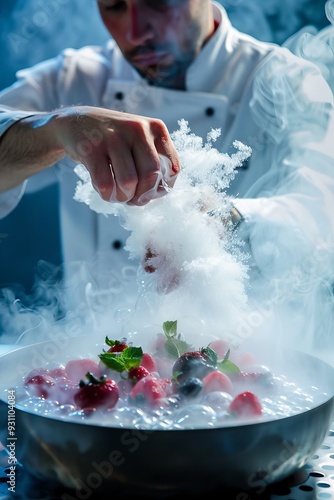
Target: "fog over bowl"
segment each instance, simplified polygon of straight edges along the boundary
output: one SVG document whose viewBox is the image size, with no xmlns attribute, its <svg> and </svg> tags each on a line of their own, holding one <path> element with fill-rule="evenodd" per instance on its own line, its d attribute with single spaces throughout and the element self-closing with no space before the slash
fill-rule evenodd
<svg viewBox="0 0 334 500">
<path fill-rule="evenodd" d="M 153 430 L 149 428 L 117 427 L 93 424 L 83 420 L 75 422 L 37 414 L 17 405 L 16 412 L 16 456 L 27 470 L 49 484 L 60 483 L 77 491 L 98 490 L 113 487 L 113 491 L 151 492 L 155 494 L 179 491 L 199 491 L 220 486 L 239 489 L 263 488 L 292 474 L 304 465 L 321 444 L 333 419 L 334 383 L 334 368 L 319 360 L 306 354 L 290 350 L 280 358 L 273 354 L 260 357 L 274 371 L 281 372 L 283 359 L 284 375 L 293 379 L 303 385 L 318 386 L 321 395 L 316 404 L 309 409 L 287 418 L 266 419 L 262 421 L 234 423 L 215 428 L 201 428 L 185 430 Z M 0 357 L 1 373 L 7 373 L 6 389 L 15 387 L 25 371 L 52 359 L 60 360 L 78 353 L 78 343 L 94 353 L 97 348 L 92 338 L 62 338 L 62 343 L 48 342 L 23 347 Z M 7 398 L 2 386 L 0 406 L 0 418 L 1 440 L 6 439 L 7 419 Z"/>
</svg>

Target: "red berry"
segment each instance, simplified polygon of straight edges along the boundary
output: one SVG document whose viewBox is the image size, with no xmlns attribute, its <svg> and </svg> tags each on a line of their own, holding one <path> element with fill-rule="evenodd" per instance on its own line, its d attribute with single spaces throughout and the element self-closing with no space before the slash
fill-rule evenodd
<svg viewBox="0 0 334 500">
<path fill-rule="evenodd" d="M 79 389 L 74 398 L 75 404 L 82 409 L 87 409 L 102 408 L 108 410 L 114 408 L 119 398 L 119 390 L 115 381 L 102 377 L 99 379 L 95 378 L 92 374 L 87 373 L 86 376 L 89 380 L 88 384 L 81 380 Z"/>
<path fill-rule="evenodd" d="M 169 378 L 162 378 L 160 379 L 159 380 L 160 384 L 165 393 L 165 397 L 167 397 L 171 396 L 174 392 L 174 386 L 173 381 Z"/>
<path fill-rule="evenodd" d="M 154 405 L 158 403 L 159 399 L 166 397 L 166 393 L 162 382 L 161 384 L 160 380 L 150 375 L 148 375 L 137 382 L 133 388 L 130 393 L 130 399 L 140 404 L 147 405 L 145 404 Z"/>
<path fill-rule="evenodd" d="M 231 411 L 242 417 L 261 416 L 262 414 L 262 407 L 260 401 L 254 393 L 249 391 L 245 391 L 237 395 L 231 402 L 229 406 L 230 411 Z"/>
<path fill-rule="evenodd" d="M 143 366 L 138 366 L 140 367 L 132 368 L 128 371 L 128 378 L 133 381 L 135 382 L 138 381 L 144 377 L 147 377 L 145 376 L 149 375 L 149 371 Z"/>
<path fill-rule="evenodd" d="M 239 367 L 241 367 L 245 369 L 252 365 L 256 364 L 257 362 L 257 360 L 253 354 L 249 352 L 246 352 L 237 358 L 236 363 Z"/>
<path fill-rule="evenodd" d="M 47 399 L 52 389 L 55 384 L 54 380 L 48 375 L 36 375 L 32 376 L 32 377 L 28 375 L 25 380 L 24 384 L 28 391 L 31 396 L 41 397 L 42 398 Z"/>
<path fill-rule="evenodd" d="M 185 358 L 191 358 L 189 357 L 196 358 L 200 358 L 205 359 L 203 355 L 200 351 L 191 351 L 184 353 L 177 359 L 182 360 Z"/>
<path fill-rule="evenodd" d="M 67 374 L 66 375 L 65 369 L 61 368 L 57 368 L 50 370 L 49 375 L 55 379 L 62 378 L 66 378 Z"/>
<path fill-rule="evenodd" d="M 233 386 L 231 381 L 229 377 L 225 374 L 219 371 L 213 371 L 204 377 L 202 381 L 204 386 L 204 391 L 207 395 L 207 393 L 216 391 L 225 392 L 232 394 L 233 390 Z"/>
<path fill-rule="evenodd" d="M 149 354 L 147 353 L 143 353 L 142 361 L 141 362 L 141 366 L 142 366 L 148 370 L 150 372 L 157 372 L 157 366 L 156 362 L 153 357 Z"/>
<path fill-rule="evenodd" d="M 113 346 L 109 348 L 107 352 L 122 352 L 124 349 L 128 347 L 128 345 L 123 341 L 121 341 L 115 340 Z"/>
</svg>

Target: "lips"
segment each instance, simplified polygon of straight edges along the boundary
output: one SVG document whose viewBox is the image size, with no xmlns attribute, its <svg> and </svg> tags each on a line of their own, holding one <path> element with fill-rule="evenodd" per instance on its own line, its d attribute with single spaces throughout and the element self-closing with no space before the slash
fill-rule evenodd
<svg viewBox="0 0 334 500">
<path fill-rule="evenodd" d="M 143 67 L 162 65 L 160 64 L 166 63 L 169 57 L 167 53 L 163 52 L 148 52 L 150 53 L 141 54 L 137 55 L 132 58 L 132 62 L 136 67 L 140 67 L 145 68 Z"/>
</svg>

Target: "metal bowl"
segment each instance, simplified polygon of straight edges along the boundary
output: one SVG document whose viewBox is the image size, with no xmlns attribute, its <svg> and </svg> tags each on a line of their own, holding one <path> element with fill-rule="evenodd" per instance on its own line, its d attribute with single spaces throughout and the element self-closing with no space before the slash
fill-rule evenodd
<svg viewBox="0 0 334 500">
<path fill-rule="evenodd" d="M 40 415 L 16 406 L 16 457 L 28 471 L 41 480 L 61 484 L 79 491 L 95 492 L 106 487 L 113 490 L 142 491 L 151 492 L 155 495 L 184 491 L 198 491 L 218 487 L 241 490 L 262 489 L 268 485 L 286 478 L 303 467 L 322 443 L 330 427 L 334 414 L 334 368 L 317 358 L 297 351 L 284 352 L 284 366 L 269 355 L 263 359 L 274 372 L 278 369 L 288 377 L 297 372 L 304 386 L 308 380 L 311 386 L 317 385 L 324 394 L 323 399 L 317 406 L 290 417 L 212 428 L 184 430 L 136 430 L 129 428 L 116 428 L 89 424 L 82 421 L 76 422 Z M 53 340 L 20 348 L 0 356 L 0 372 L 6 375 L 6 388 L 15 387 L 23 373 L 48 361 L 54 354 L 54 359 L 61 362 L 64 355 L 78 354 L 79 339 L 69 339 L 61 349 Z M 7 396 L 2 392 L 0 403 L 0 440 L 7 441 Z"/>
</svg>

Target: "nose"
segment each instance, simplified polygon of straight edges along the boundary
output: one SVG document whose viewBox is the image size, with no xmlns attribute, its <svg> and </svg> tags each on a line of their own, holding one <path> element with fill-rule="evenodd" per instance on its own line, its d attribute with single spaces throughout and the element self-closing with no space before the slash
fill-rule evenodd
<svg viewBox="0 0 334 500">
<path fill-rule="evenodd" d="M 140 7 L 132 4 L 129 8 L 129 20 L 127 34 L 127 41 L 134 45 L 140 45 L 144 42 L 152 38 L 154 33 L 153 25 L 150 17 L 153 13 L 148 13 L 144 7 Z"/>
</svg>

